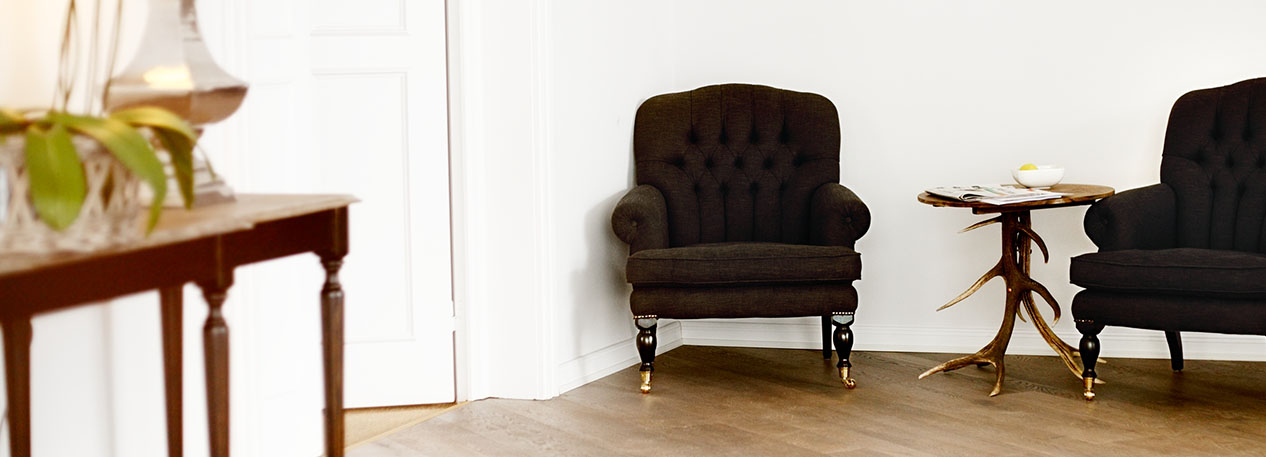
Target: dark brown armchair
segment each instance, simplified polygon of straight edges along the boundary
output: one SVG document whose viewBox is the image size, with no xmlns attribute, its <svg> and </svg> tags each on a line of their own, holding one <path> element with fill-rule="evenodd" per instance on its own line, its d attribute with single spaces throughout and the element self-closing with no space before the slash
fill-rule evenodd
<svg viewBox="0 0 1266 457">
<path fill-rule="evenodd" d="M 637 110 L 634 132 L 636 186 L 617 204 L 611 221 L 616 235 L 630 246 L 626 278 L 634 287 L 629 301 L 637 328 L 643 393 L 650 392 L 658 319 L 822 316 L 824 358 L 829 359 L 832 341 L 838 354 L 841 379 L 849 389 L 856 385 L 849 375 L 853 320 L 858 298 L 852 282 L 860 278 L 861 260 L 853 245 L 870 227 L 869 209 L 851 190 L 839 184 L 840 129 L 837 110 L 829 100 L 816 94 L 789 91 L 758 85 L 726 84 L 652 97 Z"/>
<path fill-rule="evenodd" d="M 1100 251 L 1072 258 L 1070 281 L 1086 289 L 1075 295 L 1071 309 L 1082 338 L 1080 345 L 1086 400 L 1093 400 L 1100 331 L 1107 325 L 1159 330 L 1167 335 L 1173 371 L 1183 370 L 1180 331 L 1266 335 L 1266 211 L 1266 77 L 1225 86 L 1189 92 L 1175 102 L 1170 115 L 1163 150 L 1159 184 L 1118 193 L 1091 206 L 1085 217 L 1085 231 Z"/>
</svg>

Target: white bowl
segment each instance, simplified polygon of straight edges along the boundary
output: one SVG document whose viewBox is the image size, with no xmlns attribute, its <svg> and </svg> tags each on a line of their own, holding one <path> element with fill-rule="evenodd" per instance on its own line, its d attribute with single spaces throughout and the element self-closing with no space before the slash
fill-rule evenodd
<svg viewBox="0 0 1266 457">
<path fill-rule="evenodd" d="M 1062 179 L 1064 172 L 1064 168 L 1051 165 L 1039 165 L 1037 169 L 1033 170 L 1028 170 L 1012 169 L 1011 172 L 1014 180 L 1018 183 L 1026 187 L 1033 188 L 1048 188 L 1059 183 Z"/>
</svg>

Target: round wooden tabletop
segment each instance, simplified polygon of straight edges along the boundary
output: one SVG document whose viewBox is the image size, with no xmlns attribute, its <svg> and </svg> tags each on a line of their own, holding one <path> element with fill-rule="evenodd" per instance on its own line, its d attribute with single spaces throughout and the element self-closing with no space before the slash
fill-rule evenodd
<svg viewBox="0 0 1266 457">
<path fill-rule="evenodd" d="M 1048 190 L 1067 195 L 1063 198 L 1024 202 L 1002 205 L 997 205 L 980 202 L 968 202 L 936 196 L 925 192 L 919 194 L 917 198 L 919 202 L 938 207 L 957 207 L 972 208 L 974 213 L 994 213 L 1029 210 L 1068 206 L 1085 205 L 1114 194 L 1114 189 L 1108 186 L 1084 184 L 1057 184 Z"/>
</svg>

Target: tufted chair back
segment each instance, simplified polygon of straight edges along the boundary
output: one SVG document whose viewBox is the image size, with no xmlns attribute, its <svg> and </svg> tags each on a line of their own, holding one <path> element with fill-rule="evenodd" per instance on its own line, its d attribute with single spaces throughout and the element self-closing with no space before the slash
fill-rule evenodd
<svg viewBox="0 0 1266 457">
<path fill-rule="evenodd" d="M 745 84 L 723 84 L 649 98 L 637 111 L 634 133 L 636 183 L 652 185 L 663 194 L 667 208 L 670 246 L 737 241 L 758 241 L 807 244 L 809 237 L 809 209 L 814 190 L 826 183 L 839 183 L 839 159 L 840 137 L 838 114 L 832 102 L 820 95 Z"/>
<path fill-rule="evenodd" d="M 1177 246 L 1255 252 L 1266 252 L 1266 164 L 1266 78 L 1258 78 L 1221 87 L 1192 91 L 1179 98 L 1173 106 L 1167 128 L 1161 170 L 1161 180 L 1175 191 Z"/>
</svg>

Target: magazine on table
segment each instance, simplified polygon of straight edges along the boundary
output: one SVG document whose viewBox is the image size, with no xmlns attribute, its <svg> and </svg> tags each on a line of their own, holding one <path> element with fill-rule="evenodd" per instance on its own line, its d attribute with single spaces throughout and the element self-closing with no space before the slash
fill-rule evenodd
<svg viewBox="0 0 1266 457">
<path fill-rule="evenodd" d="M 1063 198 L 1066 194 L 1044 190 L 1020 187 L 1000 186 L 968 185 L 970 186 L 948 186 L 928 188 L 926 192 L 940 197 L 968 202 L 979 202 L 996 205 L 1002 205 L 1023 202 Z"/>
</svg>

